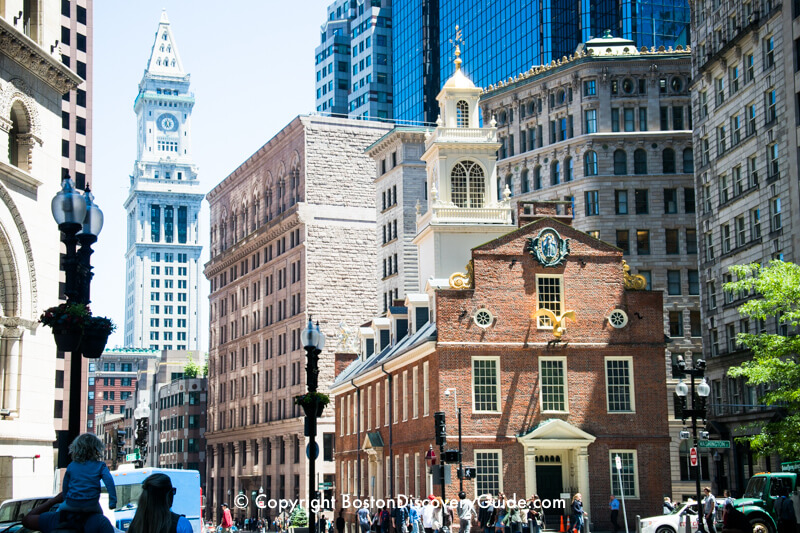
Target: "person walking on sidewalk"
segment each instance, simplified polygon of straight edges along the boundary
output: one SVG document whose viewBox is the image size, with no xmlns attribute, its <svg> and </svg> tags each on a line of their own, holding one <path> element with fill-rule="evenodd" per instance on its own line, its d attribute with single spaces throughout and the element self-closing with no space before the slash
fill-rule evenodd
<svg viewBox="0 0 800 533">
<path fill-rule="evenodd" d="M 612 533 L 617 533 L 620 528 L 618 524 L 618 516 L 619 512 L 620 504 L 619 500 L 612 494 L 610 498 L 609 506 L 610 512 L 610 519 L 612 527 Z"/>
<path fill-rule="evenodd" d="M 711 493 L 711 488 L 707 486 L 703 490 L 706 496 L 703 503 L 703 511 L 708 533 L 716 533 L 715 523 L 716 505 L 716 497 Z M 703 531 L 702 522 L 699 528 Z"/>
</svg>

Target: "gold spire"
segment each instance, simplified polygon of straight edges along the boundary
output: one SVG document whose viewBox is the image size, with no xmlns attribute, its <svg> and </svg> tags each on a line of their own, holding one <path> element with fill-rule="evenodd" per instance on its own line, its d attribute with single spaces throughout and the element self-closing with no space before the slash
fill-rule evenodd
<svg viewBox="0 0 800 533">
<path fill-rule="evenodd" d="M 460 44 L 464 44 L 464 40 L 462 36 L 462 32 L 458 25 L 455 26 L 456 34 L 455 39 L 450 39 L 450 43 L 455 45 L 455 58 L 454 62 L 456 67 L 456 70 L 460 70 L 462 62 L 460 58 L 461 53 L 460 48 Z"/>
</svg>

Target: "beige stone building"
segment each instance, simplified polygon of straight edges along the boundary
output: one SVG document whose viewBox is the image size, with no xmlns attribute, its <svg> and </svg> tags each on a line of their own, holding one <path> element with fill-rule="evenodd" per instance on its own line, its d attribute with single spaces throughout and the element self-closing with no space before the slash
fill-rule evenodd
<svg viewBox="0 0 800 533">
<path fill-rule="evenodd" d="M 800 3 L 751 0 L 698 0 L 692 13 L 693 67 L 692 101 L 695 118 L 694 143 L 697 152 L 695 180 L 698 193 L 698 228 L 701 245 L 699 257 L 703 314 L 704 352 L 711 389 L 710 412 L 712 436 L 731 441 L 733 448 L 720 450 L 711 457 L 709 472 L 717 490 L 729 489 L 740 496 L 753 473 L 779 468 L 780 457 L 756 457 L 748 447 L 733 440 L 758 428 L 758 422 L 774 417 L 776 411 L 759 406 L 763 389 L 747 386 L 742 379 L 727 378 L 727 370 L 752 356 L 735 343 L 739 332 L 787 334 L 787 327 L 772 319 L 754 323 L 742 319 L 736 308 L 744 301 L 739 296 L 724 292 L 721 285 L 732 279 L 728 266 L 756 262 L 765 264 L 772 259 L 799 262 L 800 230 L 798 170 L 798 116 Z M 755 422 L 755 429 L 741 427 Z"/>
<path fill-rule="evenodd" d="M 211 209 L 211 258 L 204 271 L 211 284 L 210 313 L 209 388 L 207 447 L 207 493 L 209 514 L 218 518 L 221 502 L 231 504 L 241 490 L 248 497 L 262 489 L 268 498 L 307 498 L 306 449 L 302 411 L 292 400 L 306 391 L 305 354 L 299 335 L 311 317 L 328 338 L 320 360 L 320 390 L 325 391 L 334 380 L 334 352 L 356 349 L 356 327 L 376 314 L 376 225 L 374 163 L 364 150 L 392 128 L 387 124 L 300 115 L 206 195 Z M 321 452 L 317 464 L 318 482 L 333 482 L 333 412 L 329 407 L 319 422 L 318 443 Z M 252 504 L 246 511 L 234 509 L 239 517 L 255 515 Z"/>
<path fill-rule="evenodd" d="M 665 364 L 671 377 L 671 363 L 677 356 L 702 352 L 697 233 L 695 223 L 694 163 L 689 88 L 692 56 L 688 50 L 637 50 L 634 42 L 606 35 L 582 44 L 574 55 L 489 87 L 481 99 L 484 122 L 495 120 L 501 145 L 498 155 L 498 190 L 509 187 L 515 200 L 565 200 L 573 202 L 574 227 L 620 248 L 632 272 L 645 276 L 649 289 L 664 291 Z M 683 425 L 673 417 L 672 389 L 675 380 L 670 379 L 668 398 L 670 416 L 672 491 L 676 498 L 692 492 L 694 486 L 681 470 L 689 451 L 682 449 L 678 434 Z M 630 320 L 640 320 L 634 312 Z"/>
</svg>

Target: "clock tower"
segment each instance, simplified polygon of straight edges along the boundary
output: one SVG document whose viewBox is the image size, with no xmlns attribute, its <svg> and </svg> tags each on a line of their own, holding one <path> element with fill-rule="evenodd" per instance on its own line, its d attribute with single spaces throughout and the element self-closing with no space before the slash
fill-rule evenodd
<svg viewBox="0 0 800 533">
<path fill-rule="evenodd" d="M 126 347 L 199 351 L 199 285 L 201 248 L 199 241 L 198 217 L 203 197 L 192 157 L 191 142 L 191 115 L 195 100 L 190 88 L 190 76 L 184 70 L 165 10 L 161 16 L 148 63 L 139 86 L 133 108 L 137 116 L 137 157 L 130 180 L 130 191 L 124 205 L 127 213 L 126 293 L 124 340 Z"/>
</svg>

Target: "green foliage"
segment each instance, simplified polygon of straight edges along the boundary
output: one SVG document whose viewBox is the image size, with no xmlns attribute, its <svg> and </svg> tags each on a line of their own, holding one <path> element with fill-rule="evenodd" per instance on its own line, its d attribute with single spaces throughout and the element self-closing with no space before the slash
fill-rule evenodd
<svg viewBox="0 0 800 533">
<path fill-rule="evenodd" d="M 741 315 L 752 320 L 765 320 L 773 316 L 788 329 L 789 335 L 762 333 L 740 333 L 737 337 L 739 344 L 752 351 L 754 358 L 728 370 L 728 375 L 732 377 L 745 377 L 749 386 L 765 385 L 768 389 L 758 401 L 763 404 L 782 407 L 786 415 L 763 425 L 760 434 L 740 439 L 749 442 L 752 448 L 762 455 L 777 454 L 790 461 L 800 460 L 800 434 L 797 430 L 800 425 L 800 366 L 797 361 L 800 350 L 800 335 L 794 334 L 800 322 L 800 266 L 774 259 L 766 267 L 756 264 L 732 266 L 730 270 L 739 280 L 724 285 L 724 290 L 740 295 L 755 294 L 738 309 Z"/>
<path fill-rule="evenodd" d="M 98 316 L 90 316 L 86 319 L 84 327 L 87 331 L 91 330 L 97 333 L 101 333 L 107 335 L 109 335 L 116 330 L 116 326 L 110 318 Z"/>
<path fill-rule="evenodd" d="M 60 305 L 46 309 L 40 317 L 40 322 L 44 325 L 56 329 L 73 329 L 82 330 L 85 322 L 90 317 L 90 310 L 86 305 L 74 303 L 62 303 Z"/>
<path fill-rule="evenodd" d="M 184 367 L 184 377 L 189 378 L 196 378 L 201 370 L 201 368 L 192 358 L 190 353 L 188 356 L 188 361 Z"/>
<path fill-rule="evenodd" d="M 302 506 L 298 504 L 292 510 L 288 520 L 290 527 L 308 527 L 308 515 L 306 511 Z"/>
<path fill-rule="evenodd" d="M 305 394 L 294 398 L 294 403 L 301 406 L 315 404 L 320 405 L 327 406 L 330 402 L 330 397 L 326 394 L 318 392 L 310 392 Z"/>
<path fill-rule="evenodd" d="M 201 368 L 203 378 L 208 376 L 208 362 L 206 359 L 206 361 Z"/>
</svg>

